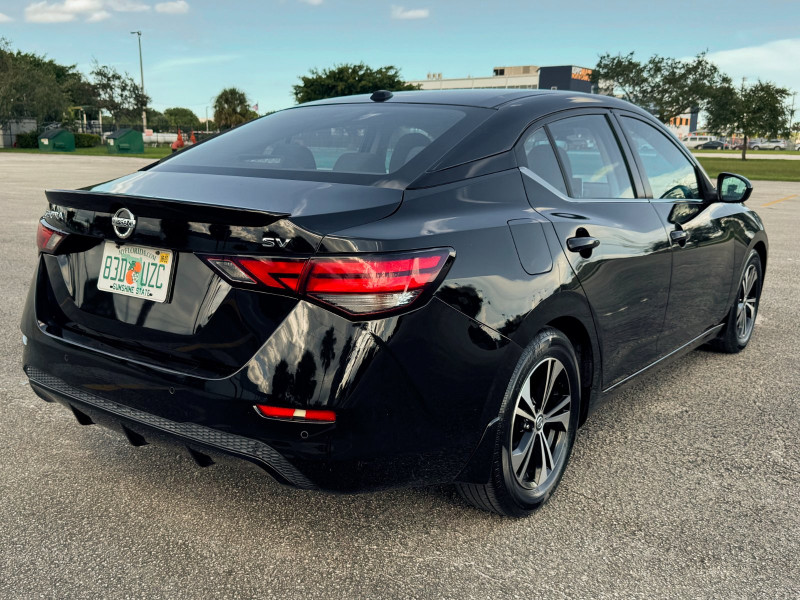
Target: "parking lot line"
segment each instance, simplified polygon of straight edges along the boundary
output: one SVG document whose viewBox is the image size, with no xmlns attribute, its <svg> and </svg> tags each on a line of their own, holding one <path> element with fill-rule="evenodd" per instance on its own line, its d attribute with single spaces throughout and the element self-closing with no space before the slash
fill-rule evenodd
<svg viewBox="0 0 800 600">
<path fill-rule="evenodd" d="M 789 200 L 798 196 L 798 194 L 793 194 L 767 203 L 762 205 L 762 207 L 767 207 L 784 201 Z"/>
</svg>

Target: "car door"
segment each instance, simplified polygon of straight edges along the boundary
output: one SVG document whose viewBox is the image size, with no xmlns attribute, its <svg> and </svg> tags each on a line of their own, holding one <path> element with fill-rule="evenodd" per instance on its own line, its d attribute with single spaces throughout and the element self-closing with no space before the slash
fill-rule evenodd
<svg viewBox="0 0 800 600">
<path fill-rule="evenodd" d="M 604 388 L 610 387 L 651 363 L 657 356 L 657 342 L 663 323 L 668 298 L 671 263 L 667 235 L 656 212 L 643 194 L 637 174 L 630 169 L 605 110 L 586 110 L 530 127 L 519 143 L 518 156 L 529 201 L 534 209 L 551 221 L 574 272 L 580 282 L 592 309 L 601 344 Z"/>
<path fill-rule="evenodd" d="M 704 199 L 712 192 L 693 162 L 669 136 L 658 128 L 635 115 L 617 112 L 617 118 L 637 161 L 647 193 L 660 217 L 670 239 L 672 259 L 671 291 L 662 334 L 659 343 L 659 353 L 665 354 L 691 341 L 709 328 L 722 322 L 728 309 L 727 303 L 733 279 L 734 247 L 734 233 L 729 228 L 731 207 Z"/>
</svg>

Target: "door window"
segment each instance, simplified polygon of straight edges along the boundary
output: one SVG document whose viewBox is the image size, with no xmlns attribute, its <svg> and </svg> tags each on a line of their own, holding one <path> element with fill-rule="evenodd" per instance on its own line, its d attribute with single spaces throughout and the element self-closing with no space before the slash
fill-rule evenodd
<svg viewBox="0 0 800 600">
<path fill-rule="evenodd" d="M 670 141 L 668 137 L 654 127 L 638 119 L 621 117 L 622 126 L 642 164 L 654 198 L 661 199 L 701 199 L 699 185 L 695 168 L 686 156 Z"/>
<path fill-rule="evenodd" d="M 562 167 L 566 175 L 572 197 L 588 199 L 618 199 L 635 197 L 630 176 L 620 148 L 605 116 L 601 115 L 583 115 L 557 121 L 547 126 L 554 140 Z"/>
<path fill-rule="evenodd" d="M 523 148 L 528 168 L 545 181 L 566 196 L 567 192 L 563 176 L 554 151 L 543 128 L 539 128 L 527 137 L 523 143 Z"/>
</svg>

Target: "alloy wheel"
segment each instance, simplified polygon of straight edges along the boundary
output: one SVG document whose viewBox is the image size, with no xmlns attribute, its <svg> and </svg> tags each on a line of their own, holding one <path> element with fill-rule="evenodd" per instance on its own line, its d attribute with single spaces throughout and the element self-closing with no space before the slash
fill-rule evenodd
<svg viewBox="0 0 800 600">
<path fill-rule="evenodd" d="M 753 329 L 755 320 L 758 297 L 758 290 L 757 286 L 758 272 L 754 264 L 750 264 L 747 268 L 741 282 L 737 304 L 736 324 L 738 340 L 743 341 L 749 339 Z"/>
<path fill-rule="evenodd" d="M 518 483 L 525 489 L 539 490 L 551 481 L 560 469 L 565 459 L 572 406 L 570 384 L 568 374 L 562 362 L 556 358 L 548 357 L 539 362 L 532 370 L 526 379 L 518 396 L 512 421 L 510 447 L 511 467 Z"/>
</svg>

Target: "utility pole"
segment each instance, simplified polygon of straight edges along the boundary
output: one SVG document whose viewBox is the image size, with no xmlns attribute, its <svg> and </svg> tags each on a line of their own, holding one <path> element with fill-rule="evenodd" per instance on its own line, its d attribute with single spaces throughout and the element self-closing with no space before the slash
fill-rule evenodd
<svg viewBox="0 0 800 600">
<path fill-rule="evenodd" d="M 205 113 L 206 119 L 205 123 L 206 127 L 206 133 L 209 133 L 208 111 L 208 106 L 206 106 L 205 109 Z"/>
<path fill-rule="evenodd" d="M 142 53 L 141 40 L 142 31 L 134 31 L 130 33 L 138 36 L 139 54 L 140 62 L 140 66 L 141 88 L 142 96 L 145 92 L 144 86 L 143 69 Z M 146 106 L 145 106 L 142 113 L 143 131 L 143 136 L 147 127 L 146 110 Z"/>
</svg>

